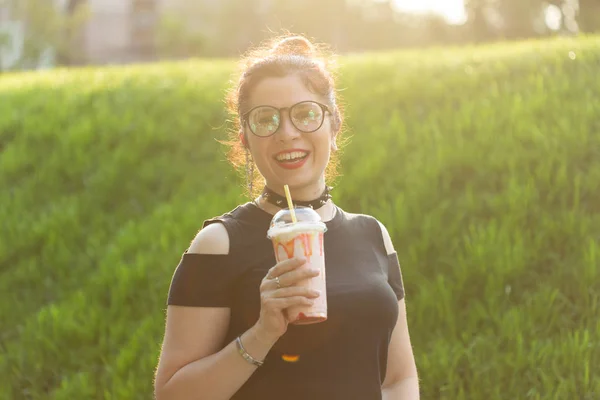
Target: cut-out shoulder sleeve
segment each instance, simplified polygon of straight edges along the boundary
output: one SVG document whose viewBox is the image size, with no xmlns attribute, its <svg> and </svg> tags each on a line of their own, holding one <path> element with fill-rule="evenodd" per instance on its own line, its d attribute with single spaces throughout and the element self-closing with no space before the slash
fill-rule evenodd
<svg viewBox="0 0 600 400">
<path fill-rule="evenodd" d="M 172 278 L 169 290 L 167 304 L 172 305 L 200 307 L 231 307 L 234 290 L 233 285 L 239 274 L 238 260 L 230 251 L 226 252 L 222 245 L 217 246 L 209 240 L 206 247 L 193 242 L 189 249 L 182 256 Z M 213 219 L 205 222 L 203 227 L 221 221 L 229 233 L 233 227 L 231 220 L 221 220 Z M 201 253 L 194 252 L 194 248 L 204 248 L 208 250 Z M 210 254 L 205 253 L 213 252 L 209 250 L 217 250 Z M 225 247 L 230 247 L 228 242 Z"/>
<path fill-rule="evenodd" d="M 381 242 L 383 249 L 387 254 L 388 278 L 388 283 L 395 293 L 398 300 L 405 298 L 405 292 L 403 282 L 401 269 L 397 253 L 394 248 L 391 238 L 387 229 L 381 222 L 377 220 Z"/>
<path fill-rule="evenodd" d="M 383 243 L 384 243 L 387 254 L 391 254 L 395 252 L 394 246 L 392 242 L 391 238 L 387 229 L 380 221 L 377 221 L 381 232 Z"/>
<path fill-rule="evenodd" d="M 219 254 L 198 254 L 185 252 L 182 257 L 173 275 L 169 291 L 167 305 L 173 305 L 203 307 L 230 307 L 233 294 L 233 284 L 237 276 L 237 267 L 233 264 L 231 256 Z"/>
<path fill-rule="evenodd" d="M 209 254 L 229 254 L 229 234 L 224 224 L 220 223 L 210 223 L 205 226 L 195 237 L 187 251 L 188 253 Z"/>
<path fill-rule="evenodd" d="M 392 288 L 398 300 L 404 299 L 405 294 L 402 276 L 401 270 L 397 254 L 396 252 L 388 255 L 388 282 Z"/>
</svg>

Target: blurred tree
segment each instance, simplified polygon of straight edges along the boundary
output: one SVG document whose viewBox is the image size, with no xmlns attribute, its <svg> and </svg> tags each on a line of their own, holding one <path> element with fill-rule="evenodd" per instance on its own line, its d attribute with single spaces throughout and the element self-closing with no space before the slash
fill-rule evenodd
<svg viewBox="0 0 600 400">
<path fill-rule="evenodd" d="M 356 2 L 352 4 L 352 11 L 353 19 L 348 21 L 344 24 L 345 28 L 348 33 L 351 48 L 357 50 L 377 50 L 398 47 L 407 39 L 406 33 L 407 23 L 401 14 L 396 13 L 390 1 L 369 1 Z"/>
<path fill-rule="evenodd" d="M 283 30 L 288 30 L 305 34 L 323 42 L 326 42 L 341 49 L 345 46 L 347 29 L 346 21 L 349 16 L 347 0 L 331 0 L 327 1 L 315 0 L 294 1 L 278 0 L 272 0 L 262 9 L 262 21 L 268 28 L 276 31 Z"/>
<path fill-rule="evenodd" d="M 4 63 L 3 56 L 5 51 L 8 52 L 12 50 L 12 43 L 11 36 L 6 32 L 0 32 L 0 73 L 3 71 L 4 67 Z"/>
<path fill-rule="evenodd" d="M 582 32 L 600 32 L 600 0 L 579 0 L 578 21 L 579 27 Z"/>
<path fill-rule="evenodd" d="M 161 14 L 157 30 L 156 41 L 156 51 L 160 57 L 174 58 L 196 56 L 202 54 L 205 47 L 206 38 L 203 33 L 193 30 L 180 14 L 174 13 Z"/>
<path fill-rule="evenodd" d="M 467 24 L 472 32 L 472 38 L 476 41 L 483 41 L 491 39 L 519 39 L 541 35 L 548 32 L 543 21 L 545 8 L 549 2 L 541 0 L 464 0 L 468 18 Z"/>
<path fill-rule="evenodd" d="M 440 15 L 431 13 L 433 14 L 427 14 L 421 17 L 421 30 L 420 35 L 425 44 L 433 44 L 435 45 L 456 43 L 458 36 L 457 28 L 448 24 L 444 17 Z"/>
<path fill-rule="evenodd" d="M 222 56 L 238 55 L 247 49 L 249 45 L 258 41 L 266 34 L 262 32 L 265 28 L 263 17 L 264 0 L 221 0 L 221 6 L 215 16 L 215 22 L 216 30 L 213 39 L 209 45 L 208 51 L 211 55 Z"/>
<path fill-rule="evenodd" d="M 15 20 L 20 21 L 24 24 L 24 40 L 19 60 L 13 68 L 35 68 L 46 58 L 52 58 L 60 63 L 68 63 L 72 60 L 81 58 L 80 47 L 72 45 L 78 40 L 80 29 L 88 14 L 88 9 L 85 5 L 86 2 L 74 1 L 68 1 L 66 9 L 61 9 L 52 1 L 24 0 L 8 0 L 7 3 Z"/>
<path fill-rule="evenodd" d="M 219 31 L 217 25 L 217 17 L 219 13 L 216 3 L 203 1 L 197 2 L 189 2 L 181 1 L 172 3 L 171 7 L 159 14 L 155 35 L 155 50 L 160 58 L 177 58 L 210 55 L 209 45 L 219 46 L 223 44 L 226 38 L 219 38 Z"/>
<path fill-rule="evenodd" d="M 521 39 L 536 36 L 543 31 L 536 31 L 535 25 L 538 19 L 543 18 L 545 4 L 540 0 L 503 0 L 496 2 L 497 9 L 502 21 L 502 37 L 509 39 Z"/>
<path fill-rule="evenodd" d="M 488 21 L 487 14 L 491 6 L 490 0 L 464 0 L 467 17 L 467 26 L 471 33 L 468 41 L 482 41 L 490 39 L 493 37 L 493 32 Z"/>
<path fill-rule="evenodd" d="M 84 21 L 88 17 L 89 7 L 88 0 L 67 0 L 64 12 L 64 19 L 58 23 L 62 25 L 62 45 L 56 47 L 56 62 L 60 65 L 77 65 L 85 62 L 84 35 L 82 30 Z"/>
<path fill-rule="evenodd" d="M 161 14 L 156 35 L 156 48 L 160 56 L 171 58 L 195 56 L 238 56 L 249 47 L 276 33 L 288 31 L 304 34 L 318 41 L 331 44 L 337 51 L 355 51 L 487 41 L 502 39 L 517 39 L 550 34 L 550 29 L 546 26 L 544 13 L 547 5 L 556 5 L 562 14 L 561 33 L 591 32 L 600 30 L 600 0 L 465 0 L 468 21 L 463 25 L 450 25 L 441 17 L 435 14 L 425 15 L 409 14 L 396 9 L 394 0 L 231 0 L 190 2 L 181 0 L 175 13 Z M 0 0 L 11 5 L 27 27 L 24 50 L 20 65 L 26 67 L 35 65 L 50 48 L 59 63 L 70 65 L 80 63 L 83 46 L 80 25 L 84 21 L 87 0 L 60 0 L 65 6 L 61 11 L 53 5 L 59 0 Z"/>
</svg>

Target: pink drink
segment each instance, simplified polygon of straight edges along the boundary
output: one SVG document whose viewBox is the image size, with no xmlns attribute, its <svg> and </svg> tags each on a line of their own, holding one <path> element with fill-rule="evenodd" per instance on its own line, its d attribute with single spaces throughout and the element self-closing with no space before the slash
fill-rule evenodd
<svg viewBox="0 0 600 400">
<path fill-rule="evenodd" d="M 310 324 L 325 321 L 327 317 L 327 308 L 326 285 L 323 238 L 327 226 L 320 220 L 320 216 L 312 209 L 305 207 L 295 207 L 297 223 L 292 222 L 289 210 L 281 210 L 273 218 L 268 234 L 273 243 L 275 257 L 278 262 L 291 258 L 301 256 L 305 257 L 306 264 L 298 268 L 305 269 L 317 269 L 322 272 L 316 277 L 299 282 L 298 285 L 307 287 L 311 289 L 320 291 L 321 293 L 312 306 L 303 306 L 289 307 L 286 311 L 289 322 L 293 324 Z"/>
</svg>

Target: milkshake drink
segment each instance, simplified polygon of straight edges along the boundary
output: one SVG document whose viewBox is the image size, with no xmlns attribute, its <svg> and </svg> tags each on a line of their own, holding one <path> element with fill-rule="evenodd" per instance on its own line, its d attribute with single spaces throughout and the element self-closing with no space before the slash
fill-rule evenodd
<svg viewBox="0 0 600 400">
<path fill-rule="evenodd" d="M 298 268 L 316 269 L 320 270 L 320 275 L 300 282 L 298 284 L 321 292 L 320 296 L 316 298 L 313 306 L 299 306 L 289 307 L 286 311 L 289 322 L 297 325 L 321 322 L 327 320 L 327 303 L 323 238 L 327 227 L 321 220 L 320 216 L 313 209 L 306 207 L 294 207 L 297 223 L 293 222 L 289 209 L 280 210 L 273 218 L 267 236 L 272 240 L 276 261 L 280 262 L 293 257 L 302 257 L 306 258 L 306 264 Z"/>
</svg>

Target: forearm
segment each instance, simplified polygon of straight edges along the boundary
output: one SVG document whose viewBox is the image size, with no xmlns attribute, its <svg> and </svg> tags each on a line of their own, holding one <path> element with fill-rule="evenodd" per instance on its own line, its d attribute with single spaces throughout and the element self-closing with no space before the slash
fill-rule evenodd
<svg viewBox="0 0 600 400">
<path fill-rule="evenodd" d="M 420 400 L 419 390 L 418 377 L 410 377 L 394 384 L 386 387 L 382 387 L 382 400 Z"/>
<path fill-rule="evenodd" d="M 156 390 L 156 400 L 229 400 L 259 367 L 247 362 L 239 353 L 234 340 L 219 352 L 189 364 L 177 371 L 161 388 Z M 253 327 L 244 333 L 241 337 L 244 348 L 252 357 L 263 361 L 275 342 L 260 339 L 257 330 Z"/>
</svg>

